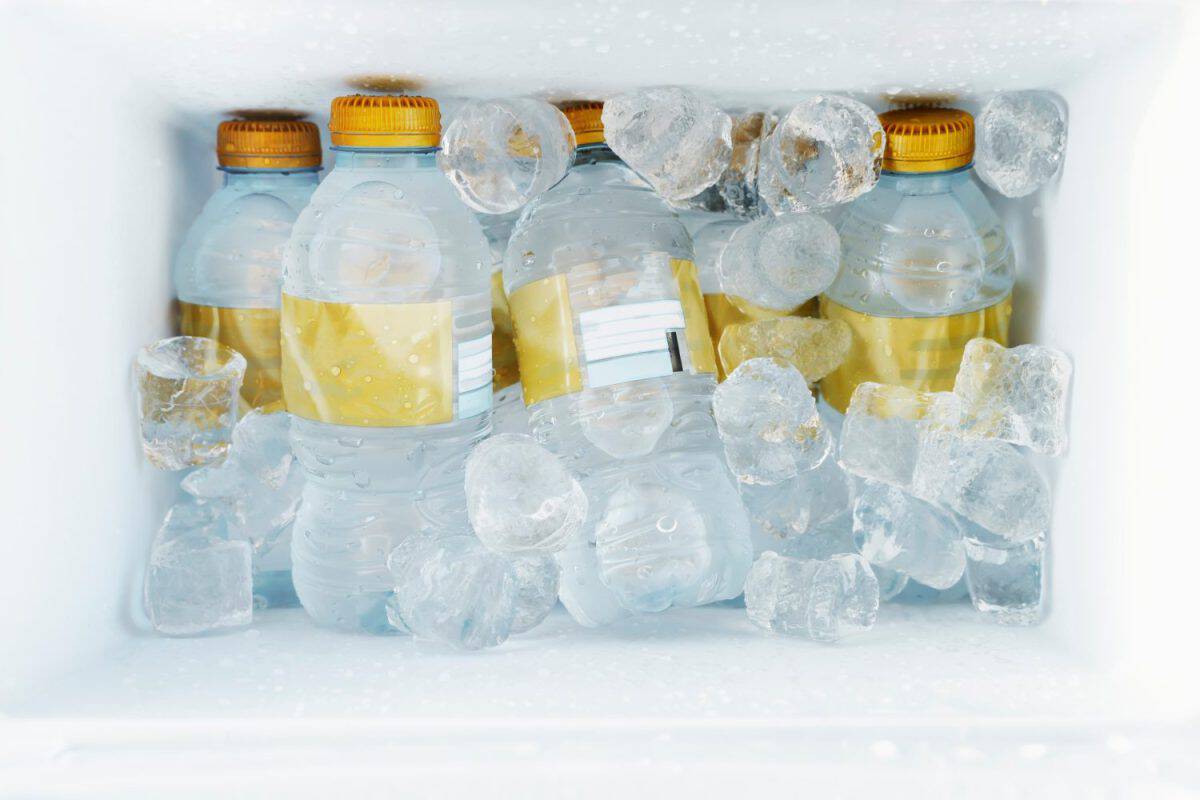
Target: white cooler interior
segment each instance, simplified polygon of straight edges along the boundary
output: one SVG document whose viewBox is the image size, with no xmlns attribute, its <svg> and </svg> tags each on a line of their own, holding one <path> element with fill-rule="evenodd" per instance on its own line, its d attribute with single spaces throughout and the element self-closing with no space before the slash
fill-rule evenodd
<svg viewBox="0 0 1200 800">
<path fill-rule="evenodd" d="M 527 780 L 535 791 L 533 765 L 651 793 L 665 778 L 653 766 L 677 766 L 675 787 L 749 789 L 807 763 L 813 787 L 856 781 L 908 787 L 904 764 L 931 764 L 930 780 L 953 781 L 945 767 L 964 766 L 1011 783 L 1074 780 L 1101 788 L 1145 777 L 1174 787 L 1196 743 L 1196 656 L 1179 642 L 1197 629 L 1190 589 L 1200 549 L 1186 501 L 1195 491 L 1184 455 L 1198 438 L 1184 416 L 1194 404 L 1181 382 L 1193 367 L 1180 348 L 1195 324 L 1177 303 L 1197 294 L 1192 193 L 1199 35 L 1195 13 L 1168 4 L 860 3 L 850 7 L 773 2 L 527 2 L 516 8 L 488 2 L 216 3 L 15 3 L 0 11 L 3 292 L 3 411 L 10 454 L 3 484 L 7 551 L 0 563 L 3 651 L 0 786 L 108 796 L 205 793 L 238 775 L 239 787 L 373 793 L 397 770 L 416 788 L 495 788 L 497 780 Z M 587 632 L 558 611 L 547 624 L 491 653 L 461 654 L 406 639 L 379 639 L 317 630 L 299 610 L 262 613 L 249 631 L 189 640 L 159 638 L 140 625 L 140 576 L 150 539 L 180 476 L 156 472 L 140 456 L 129 373 L 135 349 L 173 331 L 169 263 L 189 222 L 218 181 L 212 149 L 216 122 L 239 109 L 306 111 L 323 126 L 330 98 L 361 86 L 407 87 L 440 99 L 533 92 L 555 99 L 602 96 L 627 87 L 675 83 L 705 89 L 727 104 L 784 103 L 811 89 L 851 92 L 881 109 L 887 93 L 953 93 L 970 107 L 992 90 L 1041 87 L 1059 92 L 1070 108 L 1070 140 L 1060 181 L 1029 199 L 997 201 L 1017 249 L 1014 339 L 1062 347 L 1075 361 L 1069 456 L 1049 465 L 1055 500 L 1048 618 L 1038 629 L 995 628 L 964 607 L 884 606 L 874 632 L 836 648 L 759 635 L 736 607 L 701 608 Z M 321 748 L 334 745 L 358 777 L 335 781 Z M 1012 766 L 1031 767 L 1040 778 L 1014 776 Z"/>
</svg>

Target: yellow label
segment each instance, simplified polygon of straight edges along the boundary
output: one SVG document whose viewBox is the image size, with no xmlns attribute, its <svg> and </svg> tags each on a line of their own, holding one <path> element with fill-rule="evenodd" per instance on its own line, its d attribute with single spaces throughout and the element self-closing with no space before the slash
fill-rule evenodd
<svg viewBox="0 0 1200 800">
<path fill-rule="evenodd" d="M 698 274 L 694 262 L 682 259 L 672 259 L 671 264 L 685 318 L 685 333 L 694 371 L 698 373 L 714 373 L 718 371 L 715 349 L 715 343 L 708 334 L 708 324 L 705 301 L 700 289 Z"/>
<path fill-rule="evenodd" d="M 610 302 L 621 298 L 638 283 L 638 274 L 633 272 L 606 275 L 586 265 L 568 274 L 560 274 L 529 283 L 515 290 L 508 299 L 525 402 L 530 406 L 547 399 L 581 391 L 585 386 L 580 357 L 582 345 L 576 341 L 576 311 L 572 303 L 572 290 L 583 306 L 578 311 L 584 314 L 617 307 L 635 308 Z M 670 265 L 677 287 L 679 304 L 673 314 L 681 313 L 684 337 L 690 362 L 687 368 L 690 373 L 716 373 L 716 355 L 708 331 L 707 317 L 694 263 L 684 259 L 671 259 Z M 598 360 L 593 358 L 587 372 L 596 381 Z M 651 370 L 650 374 L 670 374 L 666 372 L 655 373 L 643 363 L 633 369 Z M 607 324 L 620 326 L 619 320 Z"/>
<path fill-rule="evenodd" d="M 529 406 L 546 399 L 580 391 L 583 387 L 573 327 L 573 316 L 566 274 L 559 274 L 521 286 L 508 297 L 525 402 Z"/>
<path fill-rule="evenodd" d="M 280 405 L 282 398 L 281 373 L 280 310 L 273 308 L 236 308 L 201 305 L 180 301 L 180 328 L 182 335 L 212 338 L 241 353 L 246 360 L 247 366 L 241 390 L 241 400 L 245 410 L 252 408 L 270 408 Z"/>
<path fill-rule="evenodd" d="M 731 325 L 747 322 L 789 316 L 801 316 L 810 317 L 817 316 L 818 309 L 816 297 L 792 311 L 785 312 L 766 308 L 749 303 L 741 298 L 720 293 L 703 294 L 707 315 L 707 324 L 710 340 L 714 348 L 718 348 L 725 329 Z M 723 366 L 718 358 L 715 366 L 719 380 L 723 381 L 726 376 Z"/>
<path fill-rule="evenodd" d="M 873 316 L 852 310 L 825 297 L 821 297 L 820 308 L 823 318 L 844 320 L 852 332 L 850 352 L 840 367 L 821 381 L 822 396 L 836 409 L 844 414 L 854 390 L 860 383 L 868 381 L 904 386 L 922 392 L 952 391 L 966 343 L 974 338 L 985 336 L 1007 347 L 1011 305 L 1011 295 L 992 306 L 967 313 L 942 317 L 900 318 Z"/>
<path fill-rule="evenodd" d="M 507 297 L 503 286 L 502 271 L 497 271 L 492 274 L 491 288 L 493 329 L 492 343 L 493 391 L 498 391 L 520 381 L 517 354 L 514 341 L 513 326 Z"/>
<path fill-rule="evenodd" d="M 288 411 L 304 418 L 339 425 L 390 427 L 437 424 L 451 421 L 454 416 L 454 381 L 453 312 L 451 300 L 406 304 L 346 304 L 309 300 L 284 294 L 282 303 L 283 395 Z"/>
</svg>

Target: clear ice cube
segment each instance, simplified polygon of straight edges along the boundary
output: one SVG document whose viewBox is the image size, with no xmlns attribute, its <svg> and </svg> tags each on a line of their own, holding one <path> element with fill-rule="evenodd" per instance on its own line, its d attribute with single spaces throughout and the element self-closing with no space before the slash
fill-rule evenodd
<svg viewBox="0 0 1200 800">
<path fill-rule="evenodd" d="M 718 344 L 718 354 L 726 374 L 731 373 L 742 363 L 750 358 L 771 357 L 781 359 L 792 364 L 811 382 L 818 381 L 839 367 L 848 354 L 851 346 L 851 330 L 843 320 L 829 320 L 807 317 L 785 316 L 728 325 L 723 331 Z"/>
<path fill-rule="evenodd" d="M 758 189 L 761 196 L 776 214 L 798 211 L 821 211 L 849 201 L 872 189 L 881 173 L 885 137 L 877 115 L 863 103 L 838 95 L 816 95 L 801 102 L 780 119 L 762 145 L 759 155 Z"/>
<path fill-rule="evenodd" d="M 629 610 L 622 606 L 615 593 L 605 585 L 600 576 L 600 567 L 595 545 L 580 535 L 554 556 L 560 568 L 559 598 L 564 607 L 576 622 L 585 627 L 598 627 L 610 624 L 629 615 Z"/>
<path fill-rule="evenodd" d="M 684 201 L 674 202 L 678 207 L 716 213 L 730 213 L 745 218 L 760 216 L 763 211 L 757 188 L 758 157 L 763 136 L 764 120 L 768 115 L 761 111 L 730 112 L 732 122 L 731 135 L 732 150 L 729 164 L 714 184 L 695 196 Z"/>
<path fill-rule="evenodd" d="M 1061 165 L 1067 137 L 1067 123 L 1065 113 L 1050 93 L 1034 90 L 998 94 L 987 103 L 976 121 L 975 167 L 980 179 L 1007 197 L 1020 197 L 1030 194 L 1052 179 Z"/>
<path fill-rule="evenodd" d="M 144 605 L 151 623 L 158 632 L 170 635 L 192 635 L 248 625 L 251 621 L 253 604 L 251 554 L 250 543 L 225 539 L 223 522 L 213 509 L 194 503 L 180 503 L 169 511 L 153 543 L 144 583 Z"/>
<path fill-rule="evenodd" d="M 773 485 L 786 481 L 819 465 L 829 454 L 833 442 L 821 419 L 804 375 L 786 362 L 769 358 L 757 358 L 743 362 L 715 390 L 713 396 L 713 412 L 730 469 L 741 483 Z"/>
<path fill-rule="evenodd" d="M 853 509 L 853 527 L 859 551 L 872 565 L 902 572 L 928 586 L 938 589 L 948 589 L 961 579 L 965 565 L 962 531 L 954 515 L 939 509 L 893 486 L 867 480 L 855 497 Z"/>
<path fill-rule="evenodd" d="M 901 594 L 909 583 L 908 576 L 900 572 L 875 565 L 871 565 L 877 579 L 880 589 L 880 603 L 891 601 Z"/>
<path fill-rule="evenodd" d="M 838 454 L 839 462 L 844 469 L 857 476 L 884 482 L 905 489 L 911 488 L 922 432 L 931 427 L 957 427 L 959 414 L 957 397 L 950 393 L 925 393 L 894 385 L 864 382 L 855 389 L 844 419 Z"/>
<path fill-rule="evenodd" d="M 457 189 L 464 202 L 474 210 L 485 213 L 498 214 L 514 211 L 561 180 L 572 163 L 576 140 L 571 126 L 561 111 L 546 102 L 529 98 L 504 99 L 466 102 L 444 131 L 437 159 L 439 167 Z"/>
<path fill-rule="evenodd" d="M 587 514 L 588 501 L 580 485 L 555 456 L 528 436 L 516 434 L 500 434 L 487 439 L 476 446 L 466 461 L 465 486 L 468 518 L 477 536 L 486 546 L 499 553 L 532 555 L 552 553 L 562 548 L 579 530 Z"/>
<path fill-rule="evenodd" d="M 247 362 L 241 354 L 211 339 L 182 336 L 159 341 L 140 350 L 137 356 L 135 370 L 139 420 L 143 452 L 152 465 L 162 470 L 179 470 L 191 466 L 200 466 L 221 460 L 229 450 L 233 426 L 237 418 L 238 397 Z"/>
<path fill-rule="evenodd" d="M 729 114 L 692 92 L 677 86 L 638 89 L 607 99 L 602 114 L 606 142 L 627 165 L 644 177 L 659 195 L 669 200 L 681 201 L 695 196 L 716 182 L 729 165 L 732 153 L 732 122 Z"/>
<path fill-rule="evenodd" d="M 285 412 L 268 413 L 260 409 L 254 409 L 242 416 L 234 428 L 232 435 L 232 450 L 243 469 L 251 476 L 266 486 L 276 489 L 282 487 L 292 471 L 293 456 L 289 437 L 291 425 L 291 416 Z"/>
<path fill-rule="evenodd" d="M 789 214 L 777 217 L 767 217 L 751 221 L 735 230 L 717 262 L 722 292 L 763 308 L 790 312 L 824 291 L 836 277 L 840 261 L 840 240 L 837 232 L 829 222 L 814 214 Z"/>
<path fill-rule="evenodd" d="M 962 428 L 969 435 L 1000 440 L 1028 447 L 1038 452 L 1058 456 L 1067 448 L 1067 402 L 1072 369 L 1069 359 L 1060 350 L 1032 344 L 1008 349 L 988 338 L 976 338 L 967 343 L 953 392 L 962 400 Z"/>
<path fill-rule="evenodd" d="M 851 515 L 848 509 L 822 522 L 813 524 L 804 534 L 786 539 L 773 549 L 779 554 L 798 559 L 813 559 L 822 560 L 845 554 L 857 555 L 858 551 L 854 535 Z"/>
<path fill-rule="evenodd" d="M 533 629 L 546 618 L 557 603 L 560 579 L 560 568 L 552 557 L 538 556 L 514 557 L 510 562 L 515 584 L 515 615 L 509 631 L 514 635 Z"/>
<path fill-rule="evenodd" d="M 781 540 L 797 537 L 847 511 L 850 504 L 850 483 L 847 475 L 832 457 L 827 457 L 816 468 L 799 474 L 787 481 L 775 485 L 739 484 L 741 498 L 752 523 L 751 533 L 756 555 L 768 549 L 781 550 Z"/>
<path fill-rule="evenodd" d="M 575 408 L 581 429 L 587 440 L 608 455 L 619 459 L 636 458 L 647 455 L 654 450 L 659 440 L 669 427 L 674 417 L 674 406 L 668 386 L 661 380 L 642 380 L 608 386 L 586 388 L 575 396 Z"/>
<path fill-rule="evenodd" d="M 1030 625 L 1038 623 L 1042 616 L 1043 578 L 1045 555 L 1045 535 L 1039 535 L 1020 543 L 1002 543 L 991 540 L 984 542 L 968 538 L 965 542 L 966 558 L 966 582 L 974 608 L 998 623 L 1014 625 Z"/>
<path fill-rule="evenodd" d="M 767 551 L 754 564 L 745 585 L 745 600 L 748 617 L 759 627 L 781 633 L 804 636 L 818 641 L 831 642 L 871 628 L 875 622 L 879 605 L 879 584 L 869 564 L 858 554 L 844 554 L 825 560 L 792 558 Z"/>
<path fill-rule="evenodd" d="M 1026 456 L 1011 445 L 997 440 L 970 439 L 948 430 L 926 430 L 922 436 L 913 476 L 912 492 L 920 498 L 953 511 L 986 529 L 1010 541 L 1023 541 L 1049 529 L 1051 506 L 1050 491 L 1045 479 Z"/>
<path fill-rule="evenodd" d="M 395 584 L 393 608 L 406 628 L 417 637 L 435 640 L 469 650 L 500 645 L 510 636 L 517 611 L 517 590 L 515 577 L 509 559 L 487 549 L 474 536 L 456 534 L 438 538 L 416 536 L 395 548 L 388 558 L 388 566 Z"/>
</svg>

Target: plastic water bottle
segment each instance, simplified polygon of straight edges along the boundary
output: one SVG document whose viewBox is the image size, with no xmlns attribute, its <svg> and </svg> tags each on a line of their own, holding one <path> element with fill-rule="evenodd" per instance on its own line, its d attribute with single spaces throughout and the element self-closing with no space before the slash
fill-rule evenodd
<svg viewBox="0 0 1200 800">
<path fill-rule="evenodd" d="M 627 610 L 656 611 L 675 605 L 695 605 L 738 596 L 751 561 L 748 524 L 724 461 L 711 413 L 716 365 L 689 237 L 669 207 L 604 144 L 600 103 L 578 103 L 564 108 L 579 142 L 574 164 L 564 181 L 532 201 L 518 220 L 507 248 L 504 275 L 516 337 L 522 384 L 533 436 L 557 453 L 579 477 L 590 500 L 583 554 L 571 551 L 559 558 L 565 569 L 559 595 L 576 618 L 590 625 L 613 614 L 590 612 L 588 602 L 611 608 L 613 597 Z M 585 586 L 612 594 L 609 598 L 575 596 Z M 599 582 L 582 572 L 597 571 Z"/>
<path fill-rule="evenodd" d="M 318 128 L 311 122 L 235 120 L 219 123 L 217 134 L 217 157 L 225 184 L 212 195 L 187 234 L 174 264 L 174 280 L 181 311 L 181 331 L 186 335 L 214 338 L 240 352 L 248 362 L 241 392 L 241 408 L 281 409 L 280 294 L 283 252 L 295 220 L 317 186 L 322 154 Z M 268 551 L 255 555 L 254 594 L 273 607 L 297 603 L 291 580 L 290 536 L 285 532 Z"/>
<path fill-rule="evenodd" d="M 492 258 L 492 279 L 491 286 L 493 333 L 492 337 L 493 405 L 492 417 L 493 433 L 528 434 L 528 421 L 523 401 L 519 369 L 507 296 L 504 288 L 502 270 L 505 252 L 518 212 L 493 215 L 481 214 L 477 215 L 489 244 Z"/>
<path fill-rule="evenodd" d="M 843 258 L 838 277 L 821 300 L 822 316 L 847 321 L 853 334 L 852 348 L 844 364 L 822 381 L 822 396 L 835 410 L 844 413 L 855 387 L 865 381 L 899 384 L 923 391 L 950 391 L 968 340 L 985 335 L 1007 346 L 1013 276 L 1013 249 L 998 217 L 973 177 L 974 123 L 968 112 L 952 109 L 915 109 L 886 112 L 879 117 L 887 138 L 881 178 L 874 189 L 853 201 L 839 225 Z"/>
<path fill-rule="evenodd" d="M 333 100 L 330 123 L 335 165 L 298 219 L 285 252 L 282 323 L 284 399 L 293 417 L 292 446 L 309 477 L 293 537 L 294 585 L 304 607 L 318 623 L 377 633 L 390 632 L 386 604 L 393 587 L 386 559 L 396 545 L 409 536 L 467 531 L 463 482 L 464 459 L 472 446 L 489 433 L 492 396 L 490 262 L 483 231 L 435 164 L 441 122 L 437 102 L 424 97 L 350 96 Z"/>
</svg>

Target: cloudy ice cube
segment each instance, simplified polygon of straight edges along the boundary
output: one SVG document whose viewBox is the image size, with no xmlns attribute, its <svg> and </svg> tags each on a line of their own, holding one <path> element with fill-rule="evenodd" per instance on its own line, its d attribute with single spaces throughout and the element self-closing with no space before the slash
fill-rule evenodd
<svg viewBox="0 0 1200 800">
<path fill-rule="evenodd" d="M 984 542 L 968 538 L 965 542 L 966 558 L 966 582 L 972 602 L 976 609 L 1000 624 L 1031 625 L 1040 621 L 1042 614 L 1043 578 L 1045 555 L 1045 535 L 1039 535 L 1020 543 Z"/>
<path fill-rule="evenodd" d="M 751 358 L 772 357 L 789 362 L 811 382 L 818 381 L 839 367 L 849 352 L 851 344 L 851 330 L 844 321 L 791 316 L 785 316 L 728 325 L 723 331 L 718 344 L 718 354 L 726 374 L 733 372 L 740 364 Z"/>
<path fill-rule="evenodd" d="M 576 413 L 582 432 L 589 442 L 610 456 L 617 458 L 635 458 L 647 455 L 655 449 L 660 438 L 669 428 L 674 416 L 674 406 L 668 386 L 661 380 L 642 380 L 616 385 L 586 388 L 575 396 Z"/>
<path fill-rule="evenodd" d="M 852 516 L 848 508 L 834 516 L 822 522 L 812 524 L 806 532 L 801 535 L 788 538 L 773 549 L 779 554 L 798 559 L 813 559 L 822 560 L 845 554 L 859 554 L 854 535 Z"/>
<path fill-rule="evenodd" d="M 438 538 L 415 536 L 394 549 L 387 560 L 394 583 L 394 608 L 406 628 L 417 637 L 436 640 L 458 647 L 471 650 L 500 645 L 508 638 L 517 615 L 517 585 L 509 559 L 486 548 L 474 536 L 454 534 Z"/>
<path fill-rule="evenodd" d="M 759 627 L 781 633 L 804 636 L 819 641 L 831 642 L 868 629 L 874 625 L 879 605 L 879 584 L 869 564 L 858 554 L 844 554 L 825 560 L 792 558 L 767 551 L 754 564 L 745 585 L 745 600 L 748 617 Z"/>
<path fill-rule="evenodd" d="M 1065 113 L 1050 93 L 1042 91 L 1022 91 L 998 94 L 987 103 L 977 119 L 975 162 L 976 171 L 984 182 L 1005 196 L 1018 197 L 1030 194 L 1052 179 L 1060 167 L 1066 143 L 1067 127 Z"/>
<path fill-rule="evenodd" d="M 732 149 L 729 164 L 714 184 L 694 197 L 673 203 L 678 207 L 714 213 L 732 213 L 745 218 L 761 216 L 761 205 L 757 187 L 758 155 L 763 136 L 764 120 L 767 115 L 760 111 L 745 111 L 730 113 L 732 122 L 731 137 Z"/>
<path fill-rule="evenodd" d="M 832 225 L 819 216 L 811 214 L 789 214 L 778 217 L 768 217 L 752 221 L 735 230 L 720 256 L 718 270 L 722 291 L 757 306 L 780 311 L 791 311 L 822 292 L 832 283 L 837 274 L 840 261 L 840 239 Z"/>
<path fill-rule="evenodd" d="M 290 475 L 293 458 L 289 437 L 292 417 L 286 412 L 267 413 L 260 409 L 254 409 L 242 416 L 234 428 L 232 435 L 232 451 L 246 473 L 270 488 L 281 488 Z"/>
<path fill-rule="evenodd" d="M 926 430 L 922 436 L 913 478 L 913 493 L 927 501 L 952 510 L 989 531 L 1013 542 L 1027 540 L 1049 529 L 1051 506 L 1050 491 L 1045 479 L 1028 458 L 1011 445 L 999 441 L 970 439 L 951 431 Z"/>
<path fill-rule="evenodd" d="M 1067 448 L 1067 402 L 1072 369 L 1069 359 L 1060 350 L 1031 344 L 1008 349 L 986 337 L 968 341 L 953 390 L 961 400 L 964 430 L 970 435 L 997 439 L 1028 447 L 1040 453 L 1060 456 Z"/>
<path fill-rule="evenodd" d="M 476 535 L 485 545 L 499 553 L 532 555 L 552 553 L 562 548 L 578 531 L 587 514 L 588 502 L 580 485 L 555 456 L 528 436 L 516 434 L 501 434 L 482 441 L 466 460 L 465 483 L 468 516 Z"/>
<path fill-rule="evenodd" d="M 780 119 L 762 145 L 759 156 L 758 188 L 762 197 L 776 214 L 798 211 L 820 211 L 850 201 L 871 189 L 877 181 L 881 172 L 885 137 L 877 115 L 864 104 L 846 97 L 833 95 L 816 95 L 803 101 Z"/>
<path fill-rule="evenodd" d="M 600 576 L 600 567 L 595 545 L 580 535 L 566 547 L 554 555 L 560 569 L 559 598 L 568 612 L 576 622 L 585 627 L 598 627 L 606 625 L 628 616 L 630 612 L 621 604 L 614 592 L 605 585 Z"/>
<path fill-rule="evenodd" d="M 963 534 L 953 514 L 941 510 L 893 486 L 875 481 L 866 481 L 854 500 L 853 525 L 859 551 L 872 565 L 902 572 L 928 586 L 938 589 L 948 589 L 960 580 L 966 564 L 962 540 Z"/>
<path fill-rule="evenodd" d="M 839 462 L 844 469 L 857 476 L 884 482 L 906 489 L 911 488 L 922 431 L 931 426 L 957 427 L 959 413 L 957 397 L 950 393 L 925 393 L 894 385 L 865 382 L 855 388 L 844 420 L 838 454 Z"/>
<path fill-rule="evenodd" d="M 780 550 L 782 540 L 801 536 L 848 510 L 850 503 L 850 484 L 846 474 L 832 457 L 826 457 L 816 468 L 800 473 L 788 480 L 775 485 L 739 484 L 739 492 L 752 524 L 751 532 L 756 555 L 768 549 Z"/>
<path fill-rule="evenodd" d="M 446 128 L 437 158 L 439 167 L 457 189 L 464 202 L 476 211 L 492 214 L 511 212 L 560 181 L 571 164 L 575 147 L 575 138 L 571 126 L 561 111 L 546 102 L 529 98 L 504 99 L 466 102 Z"/>
<path fill-rule="evenodd" d="M 135 376 L 142 447 L 146 457 L 157 469 L 176 470 L 218 462 L 229 450 L 233 425 L 237 418 L 238 397 L 247 362 L 241 354 L 211 339 L 182 336 L 159 341 L 140 350 L 136 359 Z"/>
<path fill-rule="evenodd" d="M 513 572 L 515 585 L 515 611 L 510 633 L 514 635 L 533 629 L 546 618 L 557 603 L 560 579 L 560 569 L 554 558 L 542 556 L 521 556 L 511 559 L 510 566 Z"/>
<path fill-rule="evenodd" d="M 833 440 L 822 422 L 804 376 L 790 364 L 770 358 L 759 358 L 743 362 L 713 393 L 713 412 L 729 466 L 740 482 L 755 484 L 777 484 L 816 467 L 829 455 Z"/>
<path fill-rule="evenodd" d="M 731 134 L 732 122 L 728 114 L 690 91 L 677 87 L 659 87 L 634 90 L 611 98 L 605 102 L 602 114 L 606 143 L 625 163 L 645 178 L 659 195 L 669 200 L 678 201 L 693 197 L 715 183 L 729 165 L 732 152 Z"/>
<path fill-rule="evenodd" d="M 179 503 L 169 511 L 153 543 L 144 584 L 144 604 L 151 623 L 158 632 L 170 635 L 191 635 L 247 625 L 251 622 L 253 602 L 252 587 L 251 548 L 247 542 L 226 540 L 223 521 L 212 508 L 197 503 Z"/>
<path fill-rule="evenodd" d="M 888 602 L 894 599 L 904 591 L 909 581 L 908 576 L 903 573 L 875 565 L 871 565 L 877 579 L 880 589 L 880 603 Z"/>
</svg>

